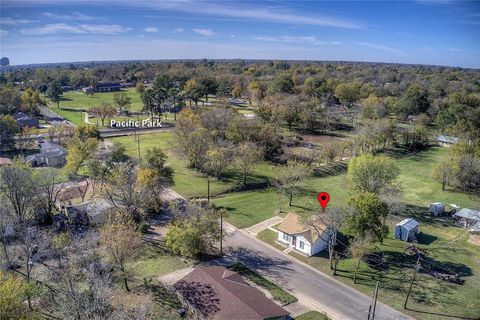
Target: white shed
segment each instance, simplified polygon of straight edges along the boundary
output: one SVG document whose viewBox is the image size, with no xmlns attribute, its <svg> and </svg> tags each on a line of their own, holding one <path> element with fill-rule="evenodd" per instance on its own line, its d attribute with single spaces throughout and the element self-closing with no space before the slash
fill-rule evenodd
<svg viewBox="0 0 480 320">
<path fill-rule="evenodd" d="M 397 239 L 408 242 L 416 240 L 416 236 L 418 232 L 419 223 L 414 219 L 412 218 L 407 218 L 396 224 L 394 230 L 394 238 Z"/>
</svg>

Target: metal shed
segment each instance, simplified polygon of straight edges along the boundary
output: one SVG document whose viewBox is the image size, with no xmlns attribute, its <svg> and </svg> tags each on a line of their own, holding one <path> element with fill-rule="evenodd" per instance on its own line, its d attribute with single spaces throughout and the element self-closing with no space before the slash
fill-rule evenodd
<svg viewBox="0 0 480 320">
<path fill-rule="evenodd" d="M 433 203 L 432 203 L 429 208 L 429 212 L 431 215 L 438 216 L 444 215 L 445 211 L 445 207 L 443 203 L 437 202 Z"/>
<path fill-rule="evenodd" d="M 408 242 L 416 240 L 416 235 L 418 232 L 419 223 L 414 219 L 412 218 L 407 218 L 396 224 L 394 230 L 394 238 L 397 239 Z"/>
</svg>

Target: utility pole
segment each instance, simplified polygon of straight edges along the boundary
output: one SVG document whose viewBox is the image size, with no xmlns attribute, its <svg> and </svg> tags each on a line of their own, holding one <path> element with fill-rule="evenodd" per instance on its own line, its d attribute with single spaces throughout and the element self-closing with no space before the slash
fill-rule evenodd
<svg viewBox="0 0 480 320">
<path fill-rule="evenodd" d="M 211 179 L 207 178 L 207 203 L 209 203 L 210 197 L 210 180 Z"/>
<path fill-rule="evenodd" d="M 140 149 L 140 135 L 137 135 L 137 141 L 138 157 L 139 161 L 141 160 Z"/>
<path fill-rule="evenodd" d="M 378 293 L 378 287 L 379 281 L 377 281 L 376 284 L 374 292 L 374 295 L 372 299 L 372 303 L 369 306 L 367 320 L 374 320 L 375 316 L 375 312 L 376 304 Z"/>
<path fill-rule="evenodd" d="M 222 257 L 223 253 L 223 209 L 220 209 L 220 254 Z"/>
<path fill-rule="evenodd" d="M 406 299 L 404 305 L 404 309 L 406 309 L 408 300 L 411 293 L 411 292 L 416 275 L 418 270 L 419 270 L 420 266 L 420 257 L 418 257 L 415 267 L 414 273 L 410 284 Z"/>
<path fill-rule="evenodd" d="M 375 318 L 376 305 L 377 301 L 378 293 L 378 289 L 379 281 L 377 281 L 376 284 L 374 297 L 373 306 L 372 320 L 376 319 Z"/>
</svg>

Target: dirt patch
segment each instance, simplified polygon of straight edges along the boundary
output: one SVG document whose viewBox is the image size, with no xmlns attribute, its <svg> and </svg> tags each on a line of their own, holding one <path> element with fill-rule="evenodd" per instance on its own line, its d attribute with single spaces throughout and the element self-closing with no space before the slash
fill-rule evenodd
<svg viewBox="0 0 480 320">
<path fill-rule="evenodd" d="M 480 235 L 478 235 L 470 234 L 468 241 L 473 244 L 478 245 L 476 246 L 480 246 Z"/>
</svg>

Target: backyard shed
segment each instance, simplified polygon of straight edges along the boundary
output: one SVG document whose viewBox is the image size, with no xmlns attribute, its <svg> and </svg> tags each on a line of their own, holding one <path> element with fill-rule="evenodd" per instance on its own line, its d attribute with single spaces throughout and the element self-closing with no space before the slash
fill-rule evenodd
<svg viewBox="0 0 480 320">
<path fill-rule="evenodd" d="M 418 232 L 419 223 L 414 219 L 412 218 L 407 218 L 396 224 L 394 230 L 394 238 L 397 239 L 408 242 L 416 240 L 416 236 Z"/>
<path fill-rule="evenodd" d="M 432 215 L 436 216 L 440 216 L 444 214 L 445 212 L 445 208 L 444 204 L 439 202 L 434 202 L 436 203 L 432 203 L 429 208 L 429 213 Z"/>
</svg>

